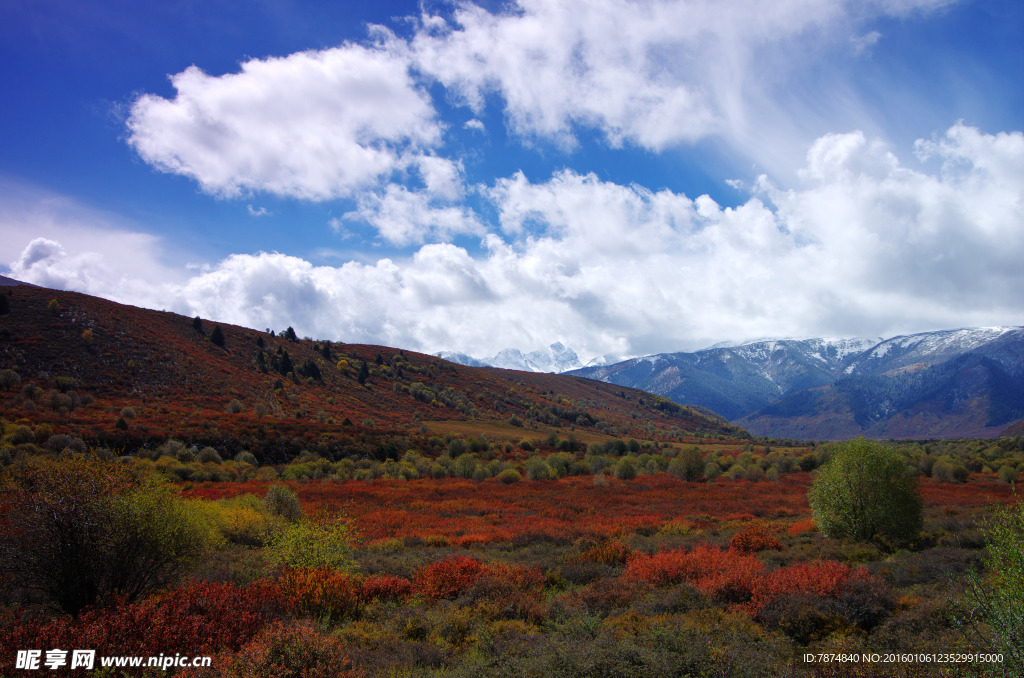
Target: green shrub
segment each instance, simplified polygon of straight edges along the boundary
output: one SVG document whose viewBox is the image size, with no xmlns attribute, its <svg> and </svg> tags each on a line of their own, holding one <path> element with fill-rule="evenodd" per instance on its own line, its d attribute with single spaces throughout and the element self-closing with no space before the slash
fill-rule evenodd
<svg viewBox="0 0 1024 678">
<path fill-rule="evenodd" d="M 534 456 L 527 460 L 525 466 L 527 477 L 531 480 L 546 480 L 558 477 L 555 472 L 546 462 L 546 461 L 538 456 Z"/>
<path fill-rule="evenodd" d="M 234 458 L 235 462 L 245 463 L 249 464 L 253 466 L 257 466 L 260 464 L 256 458 L 252 453 L 247 451 L 244 451 L 237 454 Z"/>
<path fill-rule="evenodd" d="M 866 541 L 882 536 L 894 539 L 913 539 L 922 527 L 922 502 L 918 492 L 916 478 L 909 475 L 905 461 L 892 447 L 861 438 L 834 445 L 829 462 L 818 470 L 808 494 L 809 502 L 819 529 L 829 537 Z"/>
<path fill-rule="evenodd" d="M 622 457 L 615 466 L 614 474 L 617 479 L 622 480 L 629 480 L 634 479 L 637 475 L 637 470 L 633 461 L 627 457 Z"/>
<path fill-rule="evenodd" d="M 971 607 L 960 621 L 968 636 L 980 641 L 993 652 L 1004 654 L 1003 675 L 1024 675 L 1024 562 L 1024 503 L 1019 502 L 1014 506 L 1000 507 L 984 530 L 988 543 L 988 557 L 984 560 L 988 575 L 983 578 L 975 573 L 968 577 L 967 597 Z"/>
<path fill-rule="evenodd" d="M 82 455 L 63 455 L 55 458 L 25 460 L 5 469 L 5 481 L 17 491 L 8 498 L 7 529 L 0 530 L 0 571 L 11 583 L 38 592 L 50 604 L 72 615 L 109 597 L 122 596 L 130 602 L 176 580 L 209 543 L 210 532 L 206 523 L 167 487 L 141 479 L 129 465 Z"/>
<path fill-rule="evenodd" d="M 511 484 L 520 482 L 522 478 L 521 474 L 516 470 L 510 468 L 500 472 L 496 477 L 498 481 L 503 484 Z"/>
<path fill-rule="evenodd" d="M 267 509 L 271 514 L 279 516 L 293 523 L 301 521 L 304 515 L 299 499 L 296 493 L 282 483 L 277 483 L 269 487 L 264 497 L 263 502 Z"/>
<path fill-rule="evenodd" d="M 455 475 L 461 478 L 472 478 L 477 466 L 477 460 L 474 454 L 467 452 L 463 452 L 454 457 Z M 453 444 L 457 442 L 461 444 L 461 441 L 453 440 Z M 449 453 L 452 449 L 452 445 L 449 445 Z"/>
<path fill-rule="evenodd" d="M 211 447 L 205 447 L 198 453 L 197 457 L 198 461 L 205 463 L 210 463 L 221 464 L 223 460 L 217 450 Z"/>
<path fill-rule="evenodd" d="M 326 566 L 344 570 L 351 569 L 354 563 L 351 553 L 352 534 L 348 521 L 335 518 L 322 518 L 314 521 L 308 520 L 288 525 L 275 537 L 271 545 L 272 558 L 278 565 L 288 567 L 317 567 Z"/>
<path fill-rule="evenodd" d="M 705 464 L 699 448 L 695 446 L 689 446 L 681 451 L 668 465 L 668 472 L 683 480 L 690 481 L 694 481 L 703 477 L 705 470 Z"/>
<path fill-rule="evenodd" d="M 43 446 L 51 452 L 60 453 L 68 450 L 74 453 L 84 453 L 87 447 L 84 441 L 77 437 L 66 434 L 54 434 L 49 437 Z"/>
<path fill-rule="evenodd" d="M 20 375 L 12 369 L 4 369 L 0 371 L 0 388 L 4 389 L 8 389 L 20 383 L 21 379 Z"/>
<path fill-rule="evenodd" d="M 200 502 L 207 514 L 208 518 L 227 542 L 250 547 L 263 547 L 269 545 L 284 526 L 284 520 L 278 516 L 270 514 L 265 505 L 259 498 L 251 494 L 226 499 L 222 499 L 215 502 Z"/>
<path fill-rule="evenodd" d="M 12 445 L 20 445 L 35 442 L 35 435 L 31 428 L 25 425 L 16 425 L 8 431 L 4 437 L 4 440 Z"/>
</svg>

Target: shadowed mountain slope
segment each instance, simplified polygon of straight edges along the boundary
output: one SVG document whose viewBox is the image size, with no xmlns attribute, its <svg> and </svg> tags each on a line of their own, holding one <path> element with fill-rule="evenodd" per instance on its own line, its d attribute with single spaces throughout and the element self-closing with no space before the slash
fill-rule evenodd
<svg viewBox="0 0 1024 678">
<path fill-rule="evenodd" d="M 860 436 L 906 438 L 995 436 L 1024 416 L 1024 327 L 962 329 L 915 334 L 885 340 L 853 339 L 777 340 L 684 353 L 662 354 L 605 366 L 575 370 L 570 373 L 638 388 L 669 397 L 672 401 L 708 407 L 755 434 L 777 437 L 830 439 Z"/>
<path fill-rule="evenodd" d="M 517 440 L 535 430 L 564 429 L 560 436 L 677 438 L 685 434 L 738 437 L 747 435 L 716 416 L 632 389 L 571 376 L 526 373 L 457 365 L 432 356 L 388 347 L 315 341 L 264 332 L 119 304 L 87 295 L 28 286 L 3 287 L 9 312 L 0 316 L 0 370 L 9 370 L 0 393 L 0 410 L 7 422 L 48 423 L 54 432 L 67 432 L 105 445 L 129 447 L 173 436 L 196 442 L 218 442 L 282 458 L 305 447 L 371 449 L 395 438 L 410 445 L 430 432 L 445 432 L 445 422 L 471 422 L 481 432 Z"/>
</svg>

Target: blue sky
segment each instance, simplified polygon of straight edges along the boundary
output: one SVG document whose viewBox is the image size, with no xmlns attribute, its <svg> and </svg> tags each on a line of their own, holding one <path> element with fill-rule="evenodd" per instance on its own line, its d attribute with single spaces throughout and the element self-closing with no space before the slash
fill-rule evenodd
<svg viewBox="0 0 1024 678">
<path fill-rule="evenodd" d="M 258 328 L 294 326 L 303 335 L 486 356 L 510 346 L 532 351 L 559 340 L 586 358 L 694 349 L 720 341 L 769 336 L 877 336 L 959 326 L 1024 324 L 1024 9 L 1016 2 L 924 0 L 825 1 L 522 0 L 508 3 L 384 2 L 77 2 L 40 0 L 0 5 L 0 273 L 31 282 Z"/>
</svg>

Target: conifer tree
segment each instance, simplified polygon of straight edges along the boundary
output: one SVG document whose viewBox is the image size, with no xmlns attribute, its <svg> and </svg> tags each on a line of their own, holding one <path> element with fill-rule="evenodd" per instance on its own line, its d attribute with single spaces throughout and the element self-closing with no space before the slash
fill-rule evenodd
<svg viewBox="0 0 1024 678">
<path fill-rule="evenodd" d="M 219 325 L 214 327 L 210 336 L 210 341 L 215 345 L 223 348 L 225 345 L 225 337 Z"/>
<path fill-rule="evenodd" d="M 288 350 L 282 350 L 281 356 L 278 369 L 280 373 L 286 375 L 294 371 L 294 367 L 291 359 L 287 351 Z"/>
</svg>

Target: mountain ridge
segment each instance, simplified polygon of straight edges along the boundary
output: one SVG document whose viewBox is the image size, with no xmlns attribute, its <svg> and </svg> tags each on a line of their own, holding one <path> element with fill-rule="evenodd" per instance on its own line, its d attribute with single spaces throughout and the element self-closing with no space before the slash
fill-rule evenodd
<svg viewBox="0 0 1024 678">
<path fill-rule="evenodd" d="M 130 306 L 83 294 L 22 285 L 1 288 L 6 313 L 0 313 L 0 413 L 8 423 L 23 421 L 114 449 L 132 448 L 169 437 L 215 446 L 232 454 L 242 449 L 277 463 L 306 449 L 330 456 L 378 453 L 382 445 L 424 450 L 431 433 L 465 435 L 468 430 L 514 442 L 555 431 L 582 440 L 607 440 L 622 436 L 664 441 L 703 436 L 750 437 L 718 417 L 633 389 L 567 375 L 539 374 L 460 366 L 432 356 L 398 348 L 300 339 L 289 331 L 274 333 Z"/>
<path fill-rule="evenodd" d="M 678 402 L 706 407 L 759 435 L 801 438 L 845 438 L 859 436 L 914 438 L 964 436 L 994 437 L 1024 415 L 1024 342 L 1024 327 L 1007 326 L 941 330 L 880 339 L 777 339 L 739 345 L 641 357 L 606 366 L 574 370 L 569 373 L 647 390 Z M 894 402 L 890 391 L 899 396 Z"/>
</svg>

